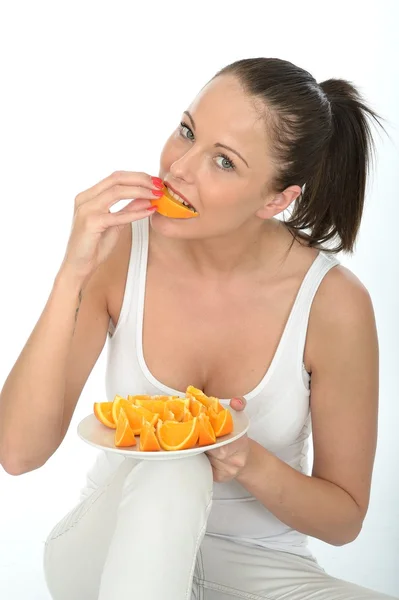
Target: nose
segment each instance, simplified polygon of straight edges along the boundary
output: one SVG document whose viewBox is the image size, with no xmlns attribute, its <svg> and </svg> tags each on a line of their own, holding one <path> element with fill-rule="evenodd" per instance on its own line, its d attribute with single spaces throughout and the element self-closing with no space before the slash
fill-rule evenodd
<svg viewBox="0 0 399 600">
<path fill-rule="evenodd" d="M 191 148 L 182 155 L 177 158 L 171 165 L 169 170 L 174 179 L 179 179 L 183 180 L 188 183 L 193 183 L 194 179 L 194 174 L 198 168 L 197 161 L 198 158 L 194 152 L 194 148 Z"/>
</svg>

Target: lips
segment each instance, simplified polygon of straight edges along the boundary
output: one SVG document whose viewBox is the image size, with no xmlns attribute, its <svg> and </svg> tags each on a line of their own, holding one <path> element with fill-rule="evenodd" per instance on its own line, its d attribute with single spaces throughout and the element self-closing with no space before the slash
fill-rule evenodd
<svg viewBox="0 0 399 600">
<path fill-rule="evenodd" d="M 179 201 L 183 201 L 182 203 L 192 209 L 196 212 L 195 208 L 184 195 L 168 183 L 168 182 L 164 181 L 164 183 L 165 187 L 170 191 L 168 192 L 172 192 L 171 196 L 176 200 Z M 176 195 L 177 197 L 173 196 Z"/>
</svg>

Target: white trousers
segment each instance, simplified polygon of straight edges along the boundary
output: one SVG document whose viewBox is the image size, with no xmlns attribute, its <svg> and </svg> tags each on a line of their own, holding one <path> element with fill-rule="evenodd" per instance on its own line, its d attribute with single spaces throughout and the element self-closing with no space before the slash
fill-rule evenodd
<svg viewBox="0 0 399 600">
<path fill-rule="evenodd" d="M 45 543 L 44 568 L 47 585 L 54 600 L 112 600 L 116 598 L 148 600 L 230 600 L 237 598 L 253 600 L 386 600 L 390 597 L 331 577 L 314 560 L 279 551 L 247 546 L 221 538 L 205 535 L 206 524 L 212 501 L 212 472 L 207 456 L 202 454 L 177 460 L 135 462 L 127 459 L 54 527 Z"/>
</svg>

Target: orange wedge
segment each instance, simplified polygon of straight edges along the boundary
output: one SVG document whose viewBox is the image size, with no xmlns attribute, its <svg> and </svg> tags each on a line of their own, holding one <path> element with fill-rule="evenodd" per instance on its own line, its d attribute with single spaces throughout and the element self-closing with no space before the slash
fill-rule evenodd
<svg viewBox="0 0 399 600">
<path fill-rule="evenodd" d="M 150 422 L 154 426 L 158 419 L 159 415 L 155 414 L 143 407 L 136 406 L 123 398 L 119 398 L 118 400 L 114 400 L 112 412 L 115 422 L 118 421 L 120 410 L 123 409 L 127 417 L 131 427 L 135 435 L 139 435 L 141 431 L 143 420 Z"/>
<path fill-rule="evenodd" d="M 193 420 L 194 417 L 190 410 L 186 407 L 185 406 L 182 418 L 182 422 L 185 422 Z"/>
<path fill-rule="evenodd" d="M 199 435 L 199 424 L 197 418 L 193 418 L 191 421 L 183 422 L 169 421 L 164 423 L 159 420 L 157 424 L 157 438 L 162 449 L 172 451 L 193 448 L 197 443 Z"/>
<path fill-rule="evenodd" d="M 148 410 L 153 413 L 163 414 L 165 403 L 165 401 L 161 399 L 143 399 L 137 398 L 134 403 L 136 406 L 140 406 Z"/>
<path fill-rule="evenodd" d="M 161 448 L 155 433 L 154 427 L 149 423 L 145 421 L 141 430 L 140 437 L 139 445 L 140 451 L 146 452 L 149 451 L 159 451 Z"/>
<path fill-rule="evenodd" d="M 208 415 L 213 429 L 217 438 L 228 434 L 233 431 L 233 420 L 231 412 L 227 409 L 222 409 L 222 411 L 218 413 L 211 406 L 208 410 Z"/>
<path fill-rule="evenodd" d="M 217 413 L 223 410 L 223 406 L 220 403 L 218 398 L 213 397 L 209 397 L 200 390 L 192 386 L 188 386 L 186 392 L 187 396 L 190 398 L 192 397 L 201 403 L 207 408 L 212 407 L 215 411 Z"/>
<path fill-rule="evenodd" d="M 119 422 L 118 421 L 119 413 L 121 405 L 122 407 L 122 402 L 126 404 L 128 401 L 124 398 L 118 395 L 116 395 L 113 401 L 112 406 L 112 417 L 115 423 Z"/>
<path fill-rule="evenodd" d="M 189 399 L 187 398 L 170 397 L 166 402 L 167 408 L 173 413 L 176 420 L 182 422 L 185 409 L 189 409 L 190 403 Z"/>
<path fill-rule="evenodd" d="M 100 403 L 94 403 L 94 408 L 93 406 L 94 413 L 97 419 L 104 425 L 112 429 L 116 429 L 116 425 L 112 416 L 112 408 L 113 402 L 102 402 Z"/>
<path fill-rule="evenodd" d="M 211 424 L 209 416 L 201 412 L 198 418 L 199 426 L 199 446 L 204 446 L 214 444 L 216 441 L 216 436 L 213 428 Z"/>
<path fill-rule="evenodd" d="M 128 447 L 136 445 L 136 439 L 125 412 L 122 407 L 119 412 L 119 415 L 116 427 L 115 436 L 115 446 L 120 447 Z"/>
<path fill-rule="evenodd" d="M 189 402 L 189 407 L 190 411 L 193 416 L 199 416 L 199 414 L 204 413 L 206 412 L 206 408 L 204 404 L 197 400 L 192 396 L 191 395 Z"/>
<path fill-rule="evenodd" d="M 148 395 L 128 395 L 127 398 L 128 401 L 134 404 L 136 404 L 136 401 L 139 400 L 152 400 L 152 397 Z"/>
<path fill-rule="evenodd" d="M 183 204 L 173 198 L 170 194 L 164 185 L 163 190 L 163 195 L 162 197 L 151 200 L 152 205 L 157 207 L 157 212 L 162 215 L 167 217 L 187 219 L 188 218 L 197 217 L 199 213 L 191 210 Z"/>
<path fill-rule="evenodd" d="M 159 418 L 163 421 L 177 421 L 174 414 L 171 410 L 169 410 L 165 403 L 164 411 L 163 412 L 160 416 Z"/>
</svg>

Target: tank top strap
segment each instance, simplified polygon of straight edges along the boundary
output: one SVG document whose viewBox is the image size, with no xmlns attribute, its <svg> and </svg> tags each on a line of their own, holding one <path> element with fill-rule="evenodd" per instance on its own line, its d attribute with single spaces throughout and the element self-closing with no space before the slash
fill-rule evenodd
<svg viewBox="0 0 399 600">
<path fill-rule="evenodd" d="M 137 325 L 137 315 L 141 297 L 143 296 L 141 287 L 145 285 L 145 273 L 147 261 L 148 249 L 148 220 L 139 220 L 131 224 L 132 230 L 132 240 L 123 300 L 118 322 L 115 328 L 110 320 L 109 329 L 108 330 L 110 337 L 114 337 L 117 332 L 127 320 L 133 321 L 129 325 L 135 329 Z"/>
<path fill-rule="evenodd" d="M 324 278 L 329 271 L 340 263 L 335 257 L 320 251 L 306 274 L 298 293 L 287 324 L 285 334 L 285 344 L 286 346 L 285 351 L 290 353 L 296 364 L 302 368 L 310 313 L 314 298 Z"/>
</svg>

